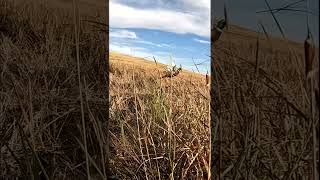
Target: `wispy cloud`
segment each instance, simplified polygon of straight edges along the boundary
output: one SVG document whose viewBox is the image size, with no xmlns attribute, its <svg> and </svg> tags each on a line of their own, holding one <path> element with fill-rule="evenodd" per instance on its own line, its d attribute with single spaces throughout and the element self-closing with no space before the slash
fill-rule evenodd
<svg viewBox="0 0 320 180">
<path fill-rule="evenodd" d="M 193 38 L 194 41 L 205 44 L 210 44 L 210 41 L 203 40 L 195 38 L 194 40 Z"/>
<path fill-rule="evenodd" d="M 143 47 L 131 46 L 130 45 L 126 43 L 113 42 L 109 44 L 109 48 L 113 51 L 121 52 L 125 54 L 130 54 L 135 51 L 147 51 L 147 49 Z"/>
<path fill-rule="evenodd" d="M 188 7 L 191 8 L 198 8 L 205 11 L 210 11 L 210 0 L 177 0 L 179 3 L 183 3 L 184 4 Z"/>
<path fill-rule="evenodd" d="M 114 31 L 111 31 L 110 33 L 110 37 L 121 38 L 134 39 L 138 39 L 138 38 L 135 32 L 126 30 L 118 30 Z"/>
<path fill-rule="evenodd" d="M 162 43 L 160 43 L 160 44 L 149 41 L 143 40 L 137 40 L 133 42 L 138 43 L 149 45 L 150 45 L 158 47 L 160 47 L 173 48 L 173 45 Z"/>
<path fill-rule="evenodd" d="M 110 23 L 111 27 L 120 28 L 143 28 L 147 29 L 160 30 L 164 31 L 177 33 L 182 34 L 190 33 L 205 37 L 210 37 L 210 32 L 209 28 L 210 26 L 210 17 L 209 11 L 205 14 L 199 15 L 199 13 L 177 11 L 173 10 L 156 8 L 152 9 L 146 9 L 134 7 L 123 4 L 117 2 L 111 1 L 110 4 Z"/>
<path fill-rule="evenodd" d="M 141 47 L 136 47 L 138 46 L 133 47 L 126 45 L 128 44 L 116 43 L 111 43 L 109 46 L 110 50 L 116 52 L 125 54 L 137 57 L 145 58 L 146 59 L 153 60 L 153 56 L 158 62 L 166 64 L 170 63 L 170 54 L 166 52 L 158 51 L 153 52 L 148 49 Z M 179 57 L 172 57 L 175 61 L 180 63 L 186 58 Z"/>
<path fill-rule="evenodd" d="M 129 6 L 138 8 L 149 9 L 161 8 L 168 9 L 173 9 L 177 11 L 193 12 L 198 14 L 207 13 L 210 11 L 210 0 L 109 0 L 112 2 L 116 2 L 122 4 L 126 4 Z"/>
<path fill-rule="evenodd" d="M 154 52 L 150 52 L 148 49 L 141 47 L 134 46 L 130 46 L 124 43 L 125 44 L 119 43 L 110 43 L 109 46 L 110 50 L 113 51 L 120 53 L 121 53 L 138 57 L 147 58 L 152 58 L 154 56 Z"/>
<path fill-rule="evenodd" d="M 149 45 L 162 48 L 173 48 L 174 46 L 169 44 L 163 43 L 156 43 L 142 39 L 139 37 L 138 36 L 134 31 L 130 31 L 125 29 L 112 29 L 110 33 L 110 37 L 122 39 L 131 39 L 129 40 L 133 43 L 137 43 L 142 44 Z"/>
</svg>

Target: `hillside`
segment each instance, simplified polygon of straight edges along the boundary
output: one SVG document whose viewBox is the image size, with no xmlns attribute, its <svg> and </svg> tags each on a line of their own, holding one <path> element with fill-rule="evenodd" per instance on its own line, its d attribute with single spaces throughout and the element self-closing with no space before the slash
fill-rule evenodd
<svg viewBox="0 0 320 180">
<path fill-rule="evenodd" d="M 161 78 L 165 65 L 139 58 L 113 52 L 109 54 L 110 63 L 108 68 L 106 63 L 107 35 L 103 28 L 87 23 L 81 23 L 78 43 L 74 30 L 74 17 L 71 0 L 42 1 L 52 4 L 38 3 L 28 4 L 41 0 L 15 1 L 22 3 L 16 6 L 9 1 L 3 0 L 0 4 L 0 179 L 24 178 L 29 179 L 85 179 L 90 175 L 91 179 L 207 179 L 211 169 L 212 179 L 258 179 L 311 179 L 313 162 L 319 162 L 319 157 L 314 155 L 319 149 L 319 127 L 319 112 L 311 97 L 312 90 L 305 78 L 305 62 L 303 54 L 303 46 L 273 38 L 269 41 L 262 40 L 257 48 L 256 33 L 237 27 L 232 27 L 222 35 L 222 39 L 214 45 L 212 67 L 214 68 L 212 90 L 207 86 L 203 75 L 184 70 L 181 74 L 172 78 Z M 80 0 L 81 18 L 104 22 L 106 18 L 102 0 Z M 317 53 L 313 66 L 319 66 L 319 57 Z"/>
<path fill-rule="evenodd" d="M 293 48 L 303 48 L 303 44 L 301 43 L 289 40 L 287 41 L 283 40 L 282 38 L 274 37 L 270 34 L 268 34 L 269 41 L 266 36 L 263 32 L 256 32 L 246 28 L 236 25 L 231 25 L 230 24 L 229 29 L 225 30 L 224 34 L 221 37 L 223 41 L 229 41 L 233 42 L 238 41 L 244 41 L 255 42 L 259 37 L 259 39 L 262 43 L 270 45 L 274 48 L 281 49 L 285 45 L 289 45 Z"/>
<path fill-rule="evenodd" d="M 118 175 L 120 179 L 129 179 L 134 176 L 138 179 L 152 178 L 167 179 L 172 176 L 178 179 L 206 177 L 208 168 L 208 154 L 209 146 L 208 142 L 209 98 L 209 88 L 206 84 L 204 75 L 194 73 L 185 71 L 173 78 L 161 78 L 161 74 L 164 69 L 164 65 L 138 58 L 116 53 L 110 53 L 109 57 L 110 63 L 110 82 L 109 86 L 110 100 L 110 120 L 111 125 L 110 129 L 112 142 L 111 149 L 111 163 L 114 168 L 113 172 Z M 202 174 L 196 174 L 197 168 L 201 168 Z M 199 159 L 195 164 L 192 157 L 198 157 Z M 142 166 L 143 162 L 149 162 Z"/>
<path fill-rule="evenodd" d="M 312 107 L 319 107 L 311 93 L 316 93 L 316 88 L 310 90 L 310 81 L 306 81 L 304 48 L 302 44 L 269 37 L 269 41 L 261 35 L 257 44 L 257 33 L 236 26 L 232 26 L 224 32 L 222 37 L 213 47 L 213 57 L 212 66 L 217 73 L 212 76 L 213 81 L 212 116 L 216 118 L 213 136 L 213 148 L 212 156 L 220 160 L 213 163 L 212 172 L 217 171 L 223 172 L 220 176 L 226 179 L 249 179 L 254 177 L 258 179 L 300 179 L 304 177 L 312 180 L 312 162 L 319 162 L 319 156 L 312 157 L 312 153 L 318 151 L 319 143 L 319 108 L 311 111 Z M 319 66 L 319 55 L 316 48 L 313 64 L 309 63 L 315 71 Z M 319 83 L 319 69 L 310 77 L 317 87 Z M 213 179 L 218 178 L 219 174 L 213 174 Z"/>
<path fill-rule="evenodd" d="M 160 60 L 153 61 L 142 58 L 132 56 L 115 52 L 110 52 L 109 57 L 109 61 L 112 63 L 117 64 L 133 65 L 144 68 L 151 71 L 157 70 L 158 71 L 162 74 L 165 69 L 166 69 L 167 65 L 162 63 L 158 62 Z M 179 75 L 184 77 L 188 76 L 200 78 L 205 78 L 205 75 L 193 72 L 190 71 L 183 68 L 183 66 L 182 65 L 182 70 L 180 74 Z"/>
</svg>

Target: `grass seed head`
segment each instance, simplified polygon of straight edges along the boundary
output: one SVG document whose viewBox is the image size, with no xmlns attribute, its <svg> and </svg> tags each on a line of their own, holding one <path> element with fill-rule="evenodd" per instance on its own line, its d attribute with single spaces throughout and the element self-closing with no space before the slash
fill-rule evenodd
<svg viewBox="0 0 320 180">
<path fill-rule="evenodd" d="M 308 77 L 308 74 L 312 71 L 313 67 L 313 63 L 315 55 L 315 49 L 314 45 L 310 36 L 310 34 L 309 33 L 305 41 L 304 40 L 304 45 L 305 61 L 305 76 Z"/>
</svg>

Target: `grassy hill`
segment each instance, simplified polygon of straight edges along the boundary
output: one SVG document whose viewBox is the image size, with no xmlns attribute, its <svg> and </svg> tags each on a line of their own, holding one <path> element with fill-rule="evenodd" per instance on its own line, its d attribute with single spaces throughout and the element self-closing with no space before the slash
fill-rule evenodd
<svg viewBox="0 0 320 180">
<path fill-rule="evenodd" d="M 212 116 L 216 117 L 217 122 L 214 126 L 213 141 L 217 148 L 213 149 L 213 156 L 219 160 L 213 163 L 213 171 L 221 172 L 223 177 L 227 179 L 247 179 L 254 177 L 261 179 L 275 179 L 279 178 L 290 179 L 298 179 L 304 177 L 312 178 L 312 163 L 320 160 L 318 156 L 313 157 L 313 151 L 318 152 L 319 142 L 319 104 L 315 104 L 315 97 L 311 97 L 311 93 L 317 92 L 315 89 L 310 89 L 310 85 L 306 78 L 304 52 L 303 44 L 270 37 L 266 39 L 263 35 L 232 25 L 229 30 L 225 31 L 220 40 L 213 47 L 213 57 L 212 66 L 217 73 L 212 75 L 213 83 L 213 111 Z M 319 84 L 319 56 L 316 48 L 313 68 L 318 71 L 311 77 L 316 88 Z M 218 174 L 213 174 L 216 179 Z M 316 108 L 311 111 L 312 107 Z M 257 44 L 258 35 L 259 39 Z"/>
<path fill-rule="evenodd" d="M 110 97 L 108 97 L 106 80 L 109 75 L 105 57 L 107 47 L 105 42 L 107 35 L 100 30 L 105 27 L 81 21 L 81 29 L 79 37 L 79 64 L 77 58 L 77 46 L 75 42 L 73 10 L 71 4 L 49 4 L 26 1 L 14 4 L 1 0 L 0 7 L 0 72 L 0 145 L 1 149 L 0 174 L 1 178 L 15 177 L 64 179 L 86 178 L 88 170 L 93 179 L 104 179 L 108 176 L 116 175 L 122 178 L 161 176 L 167 178 L 171 174 L 176 177 L 198 176 L 194 174 L 200 166 L 203 173 L 200 177 L 204 176 L 207 164 L 202 159 L 208 159 L 208 127 L 206 126 L 208 118 L 208 89 L 201 75 L 201 80 L 193 81 L 198 75 L 183 72 L 173 79 L 160 79 L 157 68 L 147 70 L 137 66 L 133 68 L 130 64 L 122 65 L 112 62 L 109 69 L 115 71 L 110 74 Z M 82 19 L 86 19 L 104 22 L 105 16 L 96 16 L 80 11 Z M 111 130 L 108 133 L 108 117 Z M 194 157 L 202 157 L 197 161 L 193 161 Z M 108 145 L 108 134 L 112 140 Z M 106 167 L 110 156 L 110 167 Z M 140 166 L 148 162 L 148 167 Z M 82 93 L 80 97 L 80 86 Z"/>
<path fill-rule="evenodd" d="M 182 179 L 189 177 L 194 178 L 206 178 L 208 169 L 209 131 L 208 123 L 209 121 L 209 87 L 206 87 L 205 76 L 186 71 L 173 78 L 161 78 L 165 66 L 154 62 L 117 53 L 110 53 L 109 57 L 110 63 L 110 81 L 109 90 L 111 99 L 110 110 L 112 149 L 111 163 L 114 168 L 115 174 L 119 175 L 120 179 L 129 179 L 133 177 L 140 179 L 157 177 L 161 179 L 167 179 L 171 177 Z"/>
<path fill-rule="evenodd" d="M 305 80 L 303 46 L 273 38 L 269 41 L 261 39 L 258 46 L 255 38 L 257 34 L 244 29 L 231 27 L 214 46 L 212 66 L 214 70 L 212 77 L 212 98 L 203 75 L 185 71 L 173 78 L 160 78 L 165 65 L 117 53 L 106 53 L 106 42 L 107 36 L 102 29 L 107 27 L 81 21 L 79 43 L 75 42 L 73 14 L 71 0 L 56 0 L 46 4 L 29 4 L 31 1 L 21 1 L 15 6 L 5 1 L 0 1 L 0 178 L 19 177 L 42 179 L 49 177 L 53 179 L 72 179 L 85 178 L 89 171 L 92 179 L 104 179 L 111 176 L 116 179 L 206 179 L 209 171 L 209 157 L 211 153 L 212 175 L 215 180 L 219 174 L 226 179 L 248 179 L 252 177 L 259 179 L 301 179 L 306 176 L 310 180 L 313 157 L 312 120 L 318 129 L 318 112 L 311 113 L 310 88 Z M 81 18 L 103 22 L 107 17 L 103 16 L 103 6 L 98 7 L 99 1 L 80 1 Z M 109 67 L 107 67 L 105 54 L 109 55 Z M 210 135 L 212 139 L 213 149 L 210 149 Z M 209 125 L 210 114 L 214 121 Z M 79 60 L 77 56 L 77 46 L 79 46 Z M 209 105 L 210 99 L 212 104 L 211 113 Z M 317 55 L 315 65 L 320 60 Z M 91 8 L 85 9 L 89 2 Z M 107 87 L 108 76 L 110 81 Z"/>
<path fill-rule="evenodd" d="M 214 45 L 213 62 L 214 73 L 212 75 L 213 80 L 212 113 L 214 117 L 211 134 L 214 149 L 210 150 L 209 141 L 209 89 L 205 85 L 205 77 L 186 71 L 179 76 L 171 79 L 160 79 L 159 75 L 165 66 L 154 62 L 116 53 L 109 53 L 111 75 L 110 73 L 111 117 L 112 121 L 116 120 L 117 124 L 110 132 L 118 132 L 113 135 L 114 150 L 120 153 L 111 160 L 122 178 L 134 176 L 141 178 L 153 177 L 168 178 L 172 176 L 178 178 L 206 178 L 209 171 L 208 155 L 212 152 L 212 176 L 216 179 L 220 171 L 225 178 L 243 178 L 247 176 L 271 179 L 278 177 L 298 178 L 310 173 L 302 167 L 311 168 L 312 161 L 309 157 L 312 150 L 310 123 L 312 116 L 310 112 L 311 107 L 307 85 L 304 79 L 304 53 L 302 44 L 271 37 L 267 39 L 261 34 L 236 26 L 232 26 L 222 36 L 221 40 Z M 295 170 L 289 167 L 303 160 L 295 158 L 297 151 L 307 159 L 307 165 L 297 165 Z M 317 64 L 318 53 L 316 58 L 314 68 Z M 315 117 L 319 116 L 318 112 L 314 112 Z M 298 140 L 306 137 L 305 141 Z"/>
<path fill-rule="evenodd" d="M 143 58 L 135 57 L 128 55 L 115 52 L 110 52 L 109 57 L 109 61 L 113 64 L 117 64 L 134 65 L 138 67 L 142 67 L 151 71 L 154 70 L 160 71 L 161 74 L 163 74 L 163 71 L 166 69 L 167 65 L 162 63 L 158 62 L 159 60 L 154 61 L 148 60 Z M 205 75 L 197 73 L 192 72 L 188 70 L 184 69 L 183 65 L 182 67 L 182 70 L 180 74 L 179 75 L 184 77 L 187 76 L 197 77 L 203 80 L 204 77 L 205 79 Z"/>
<path fill-rule="evenodd" d="M 267 35 L 262 32 L 258 32 L 236 25 L 230 25 L 228 30 L 226 30 L 224 34 L 222 36 L 223 41 L 230 41 L 234 42 L 239 41 L 245 41 L 254 42 L 259 38 L 262 43 L 267 43 L 274 48 L 278 49 L 283 48 L 284 43 L 285 44 L 289 45 L 293 48 L 303 48 L 303 44 L 298 42 L 292 41 L 290 40 L 286 41 L 281 38 L 271 36 L 273 35 L 271 34 L 267 34 Z M 269 42 L 268 40 L 269 37 Z"/>
</svg>

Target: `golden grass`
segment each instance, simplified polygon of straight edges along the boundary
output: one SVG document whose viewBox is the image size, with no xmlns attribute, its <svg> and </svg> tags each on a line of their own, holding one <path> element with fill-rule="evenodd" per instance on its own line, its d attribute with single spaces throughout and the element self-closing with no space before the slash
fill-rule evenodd
<svg viewBox="0 0 320 180">
<path fill-rule="evenodd" d="M 167 65 L 157 62 L 160 61 L 156 59 L 156 63 L 155 61 L 143 59 L 144 58 L 135 57 L 128 55 L 115 52 L 111 52 L 109 55 L 109 59 L 111 63 L 116 64 L 133 65 L 138 66 L 136 67 L 141 67 L 151 72 L 156 71 L 158 74 L 158 70 L 162 75 Z M 205 76 L 201 74 L 192 72 L 188 70 L 183 69 L 179 75 L 182 75 L 184 79 L 185 78 L 200 78 L 196 81 L 203 81 L 203 79 Z"/>
<path fill-rule="evenodd" d="M 36 1 L 13 4 L 5 0 L 0 0 L 0 151 L 0 179 L 13 178 L 40 179 L 81 179 L 87 177 L 90 171 L 91 177 L 105 179 L 107 175 L 107 155 L 108 149 L 106 127 L 108 115 L 107 102 L 107 84 L 105 79 L 108 74 L 105 62 L 106 36 L 90 24 L 81 22 L 79 28 L 79 42 L 75 41 L 74 20 L 79 15 L 74 15 L 72 9 L 59 9 L 48 6 L 42 2 Z M 82 87 L 82 109 L 80 105 L 79 87 Z M 101 13 L 100 19 L 94 16 L 93 20 L 100 21 L 106 17 Z M 92 17 L 81 14 L 82 19 L 92 19 Z M 76 68 L 79 64 L 80 71 Z"/>
<path fill-rule="evenodd" d="M 117 53 L 110 53 L 110 83 L 109 87 L 111 100 L 110 109 L 111 137 L 112 141 L 111 162 L 116 174 L 122 179 L 167 179 L 171 178 L 180 179 L 190 178 L 195 179 L 202 179 L 207 177 L 208 168 L 209 130 L 207 125 L 209 121 L 209 90 L 206 85 L 205 76 L 185 71 L 173 78 L 161 78 L 161 74 L 164 69 L 164 65 L 139 58 L 135 58 Z"/>
<path fill-rule="evenodd" d="M 305 76 L 304 48 L 302 44 L 276 39 L 267 39 L 256 33 L 234 34 L 235 30 L 239 32 L 244 30 L 236 30 L 231 28 L 230 32 L 225 32 L 221 40 L 213 46 L 213 59 L 212 67 L 214 71 L 212 77 L 213 91 L 211 95 L 213 108 L 213 135 L 212 170 L 213 178 L 240 179 L 312 179 L 313 166 L 319 166 L 319 157 L 312 154 L 319 154 L 319 108 L 312 112 L 311 108 L 314 101 L 308 88 Z M 319 55 L 317 53 L 313 68 L 318 67 Z M 316 133 L 311 129 L 317 129 Z"/>
<path fill-rule="evenodd" d="M 185 71 L 173 78 L 160 78 L 164 65 L 150 61 L 114 53 L 110 54 L 109 74 L 105 62 L 106 34 L 101 33 L 101 29 L 81 21 L 79 28 L 79 42 L 75 42 L 73 19 L 79 15 L 73 15 L 71 1 L 66 1 L 69 5 L 57 4 L 55 8 L 42 4 L 19 4 L 15 6 L 3 0 L 0 3 L 0 172 L 0 178 L 25 177 L 29 179 L 72 179 L 85 178 L 106 179 L 107 176 L 120 179 L 207 179 L 209 168 L 209 157 L 211 153 L 212 178 L 222 177 L 228 179 L 311 179 L 314 166 L 319 166 L 319 109 L 312 108 L 312 91 L 308 91 L 305 76 L 303 45 L 275 39 L 268 41 L 262 37 L 257 46 L 256 39 L 257 34 L 240 29 L 229 29 L 222 37 L 213 48 L 212 99 L 212 153 L 210 149 L 209 108 L 210 95 L 205 76 Z M 82 13 L 82 18 L 103 22 L 107 17 L 96 15 L 88 15 L 89 11 Z M 316 51 L 314 65 L 319 67 L 319 56 Z M 110 80 L 109 89 L 110 97 L 107 97 L 107 80 L 109 76 Z M 79 87 L 81 87 L 83 110 L 80 103 Z M 108 155 L 111 159 L 108 173 Z M 108 134 L 111 140 L 109 153 Z M 319 86 L 318 79 L 312 86 Z M 110 131 L 107 122 L 108 117 L 110 122 Z M 80 9 L 86 6 L 80 3 Z M 82 140 L 86 133 L 86 141 Z M 75 69 L 79 64 L 80 70 Z"/>
</svg>

